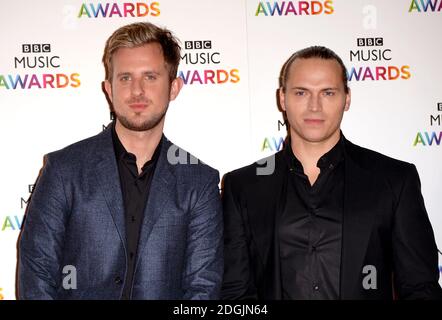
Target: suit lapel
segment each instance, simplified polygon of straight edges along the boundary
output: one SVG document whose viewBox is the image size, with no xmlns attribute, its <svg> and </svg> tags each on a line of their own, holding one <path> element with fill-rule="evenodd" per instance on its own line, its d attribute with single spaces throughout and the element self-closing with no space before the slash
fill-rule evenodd
<svg viewBox="0 0 442 320">
<path fill-rule="evenodd" d="M 173 167 L 167 159 L 167 153 L 171 145 L 170 141 L 165 137 L 163 135 L 160 154 L 152 180 L 147 203 L 144 213 L 143 223 L 141 227 L 138 248 L 138 252 L 142 252 L 144 247 L 147 243 L 153 227 L 160 216 L 169 206 L 170 201 L 175 198 L 176 187 L 175 189 L 176 181 L 176 177 L 173 171 Z M 138 265 L 139 258 L 136 264 Z"/>
<path fill-rule="evenodd" d="M 377 199 L 375 195 L 376 185 L 372 174 L 359 166 L 352 157 L 350 143 L 346 141 L 345 174 L 344 209 L 342 239 L 341 276 L 340 290 L 342 299 L 351 299 L 355 297 L 362 288 L 362 275 L 363 263 L 369 240 L 373 224 L 374 214 L 370 209 Z"/>
<path fill-rule="evenodd" d="M 251 230 L 252 240 L 256 244 L 258 255 L 261 261 L 264 284 L 264 290 L 263 294 L 265 299 L 281 299 L 281 285 L 279 255 L 279 247 L 278 234 L 276 229 L 278 224 L 277 222 L 285 203 L 285 191 L 286 183 L 283 159 L 283 154 L 280 152 L 275 155 L 275 172 L 271 175 L 258 177 L 255 183 L 249 190 L 247 198 L 247 216 Z"/>
<path fill-rule="evenodd" d="M 274 243 L 274 229 L 276 217 L 278 216 L 281 204 L 281 195 L 284 184 L 284 178 L 281 165 L 278 160 L 278 154 L 274 174 L 263 176 L 257 176 L 255 181 L 248 191 L 247 200 L 247 216 L 250 227 L 251 235 L 257 246 L 260 257 L 265 267 L 268 261 L 268 257 Z"/>
<path fill-rule="evenodd" d="M 99 188 L 103 194 L 110 213 L 117 229 L 124 247 L 126 247 L 126 238 L 124 212 L 124 208 L 120 183 L 119 173 L 112 141 L 110 124 L 108 127 L 99 137 L 96 149 L 99 156 L 98 160 L 95 166 L 95 173 Z"/>
</svg>

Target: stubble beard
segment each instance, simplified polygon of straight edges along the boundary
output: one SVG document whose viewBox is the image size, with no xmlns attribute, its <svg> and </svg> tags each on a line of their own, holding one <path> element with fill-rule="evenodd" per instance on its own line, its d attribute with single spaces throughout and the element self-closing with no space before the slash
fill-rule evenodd
<svg viewBox="0 0 442 320">
<path fill-rule="evenodd" d="M 166 114 L 168 107 L 167 105 L 166 108 L 160 113 L 152 115 L 152 117 L 140 123 L 140 122 L 132 120 L 114 110 L 116 117 L 123 127 L 124 127 L 129 130 L 138 132 L 151 130 L 152 129 L 156 127 L 164 118 Z M 135 113 L 136 117 L 140 116 L 140 113 Z"/>
</svg>

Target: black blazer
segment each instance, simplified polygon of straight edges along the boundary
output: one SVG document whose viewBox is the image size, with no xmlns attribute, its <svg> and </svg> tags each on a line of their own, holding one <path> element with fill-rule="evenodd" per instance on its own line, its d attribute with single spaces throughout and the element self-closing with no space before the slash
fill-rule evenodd
<svg viewBox="0 0 442 320">
<path fill-rule="evenodd" d="M 442 297 L 442 291 L 439 285 L 438 255 L 432 228 L 425 209 L 420 187 L 420 182 L 417 171 L 414 165 L 393 159 L 353 144 L 345 139 L 345 183 L 340 282 L 340 299 L 405 299 L 438 298 Z M 226 174 L 224 180 L 223 200 L 225 229 L 224 234 L 224 251 L 225 267 L 222 294 L 223 299 L 281 299 L 281 284 L 278 241 L 275 231 L 275 222 L 283 206 L 286 182 L 284 152 L 280 151 L 275 155 L 275 169 L 272 175 L 257 175 L 256 170 L 261 166 L 256 163 Z M 362 273 L 365 265 L 371 265 L 376 267 L 377 289 L 364 289 L 363 280 L 369 273 Z"/>
</svg>

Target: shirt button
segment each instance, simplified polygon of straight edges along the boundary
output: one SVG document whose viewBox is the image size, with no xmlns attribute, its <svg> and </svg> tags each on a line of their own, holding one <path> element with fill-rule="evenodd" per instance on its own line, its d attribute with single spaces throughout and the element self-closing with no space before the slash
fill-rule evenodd
<svg viewBox="0 0 442 320">
<path fill-rule="evenodd" d="M 122 282 L 121 278 L 118 276 L 114 279 L 115 284 L 121 284 Z"/>
<path fill-rule="evenodd" d="M 135 220 L 136 220 L 134 216 L 131 216 L 131 222 L 135 222 Z"/>
<path fill-rule="evenodd" d="M 319 285 L 315 284 L 313 287 L 314 291 L 319 291 Z"/>
<path fill-rule="evenodd" d="M 333 169 L 334 167 L 333 163 L 332 165 L 331 163 L 329 166 L 329 169 Z"/>
</svg>

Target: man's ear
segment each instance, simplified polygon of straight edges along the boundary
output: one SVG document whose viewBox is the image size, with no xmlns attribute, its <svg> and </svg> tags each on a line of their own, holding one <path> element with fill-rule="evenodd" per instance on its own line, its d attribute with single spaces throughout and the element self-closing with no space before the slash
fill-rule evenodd
<svg viewBox="0 0 442 320">
<path fill-rule="evenodd" d="M 278 91 L 279 96 L 279 100 L 280 106 L 284 112 L 286 112 L 285 99 L 284 89 L 282 87 L 280 88 L 279 89 L 279 93 Z"/>
<path fill-rule="evenodd" d="M 112 85 L 110 81 L 109 80 L 105 80 L 104 83 L 104 87 L 106 92 L 108 96 L 108 98 L 112 103 Z"/>
<path fill-rule="evenodd" d="M 171 86 L 169 98 L 170 102 L 171 101 L 175 100 L 184 84 L 182 79 L 181 77 L 177 77 L 172 81 Z"/>
<path fill-rule="evenodd" d="M 346 95 L 346 97 L 344 111 L 348 111 L 350 107 L 351 101 L 351 91 L 349 87 L 348 92 Z"/>
</svg>

